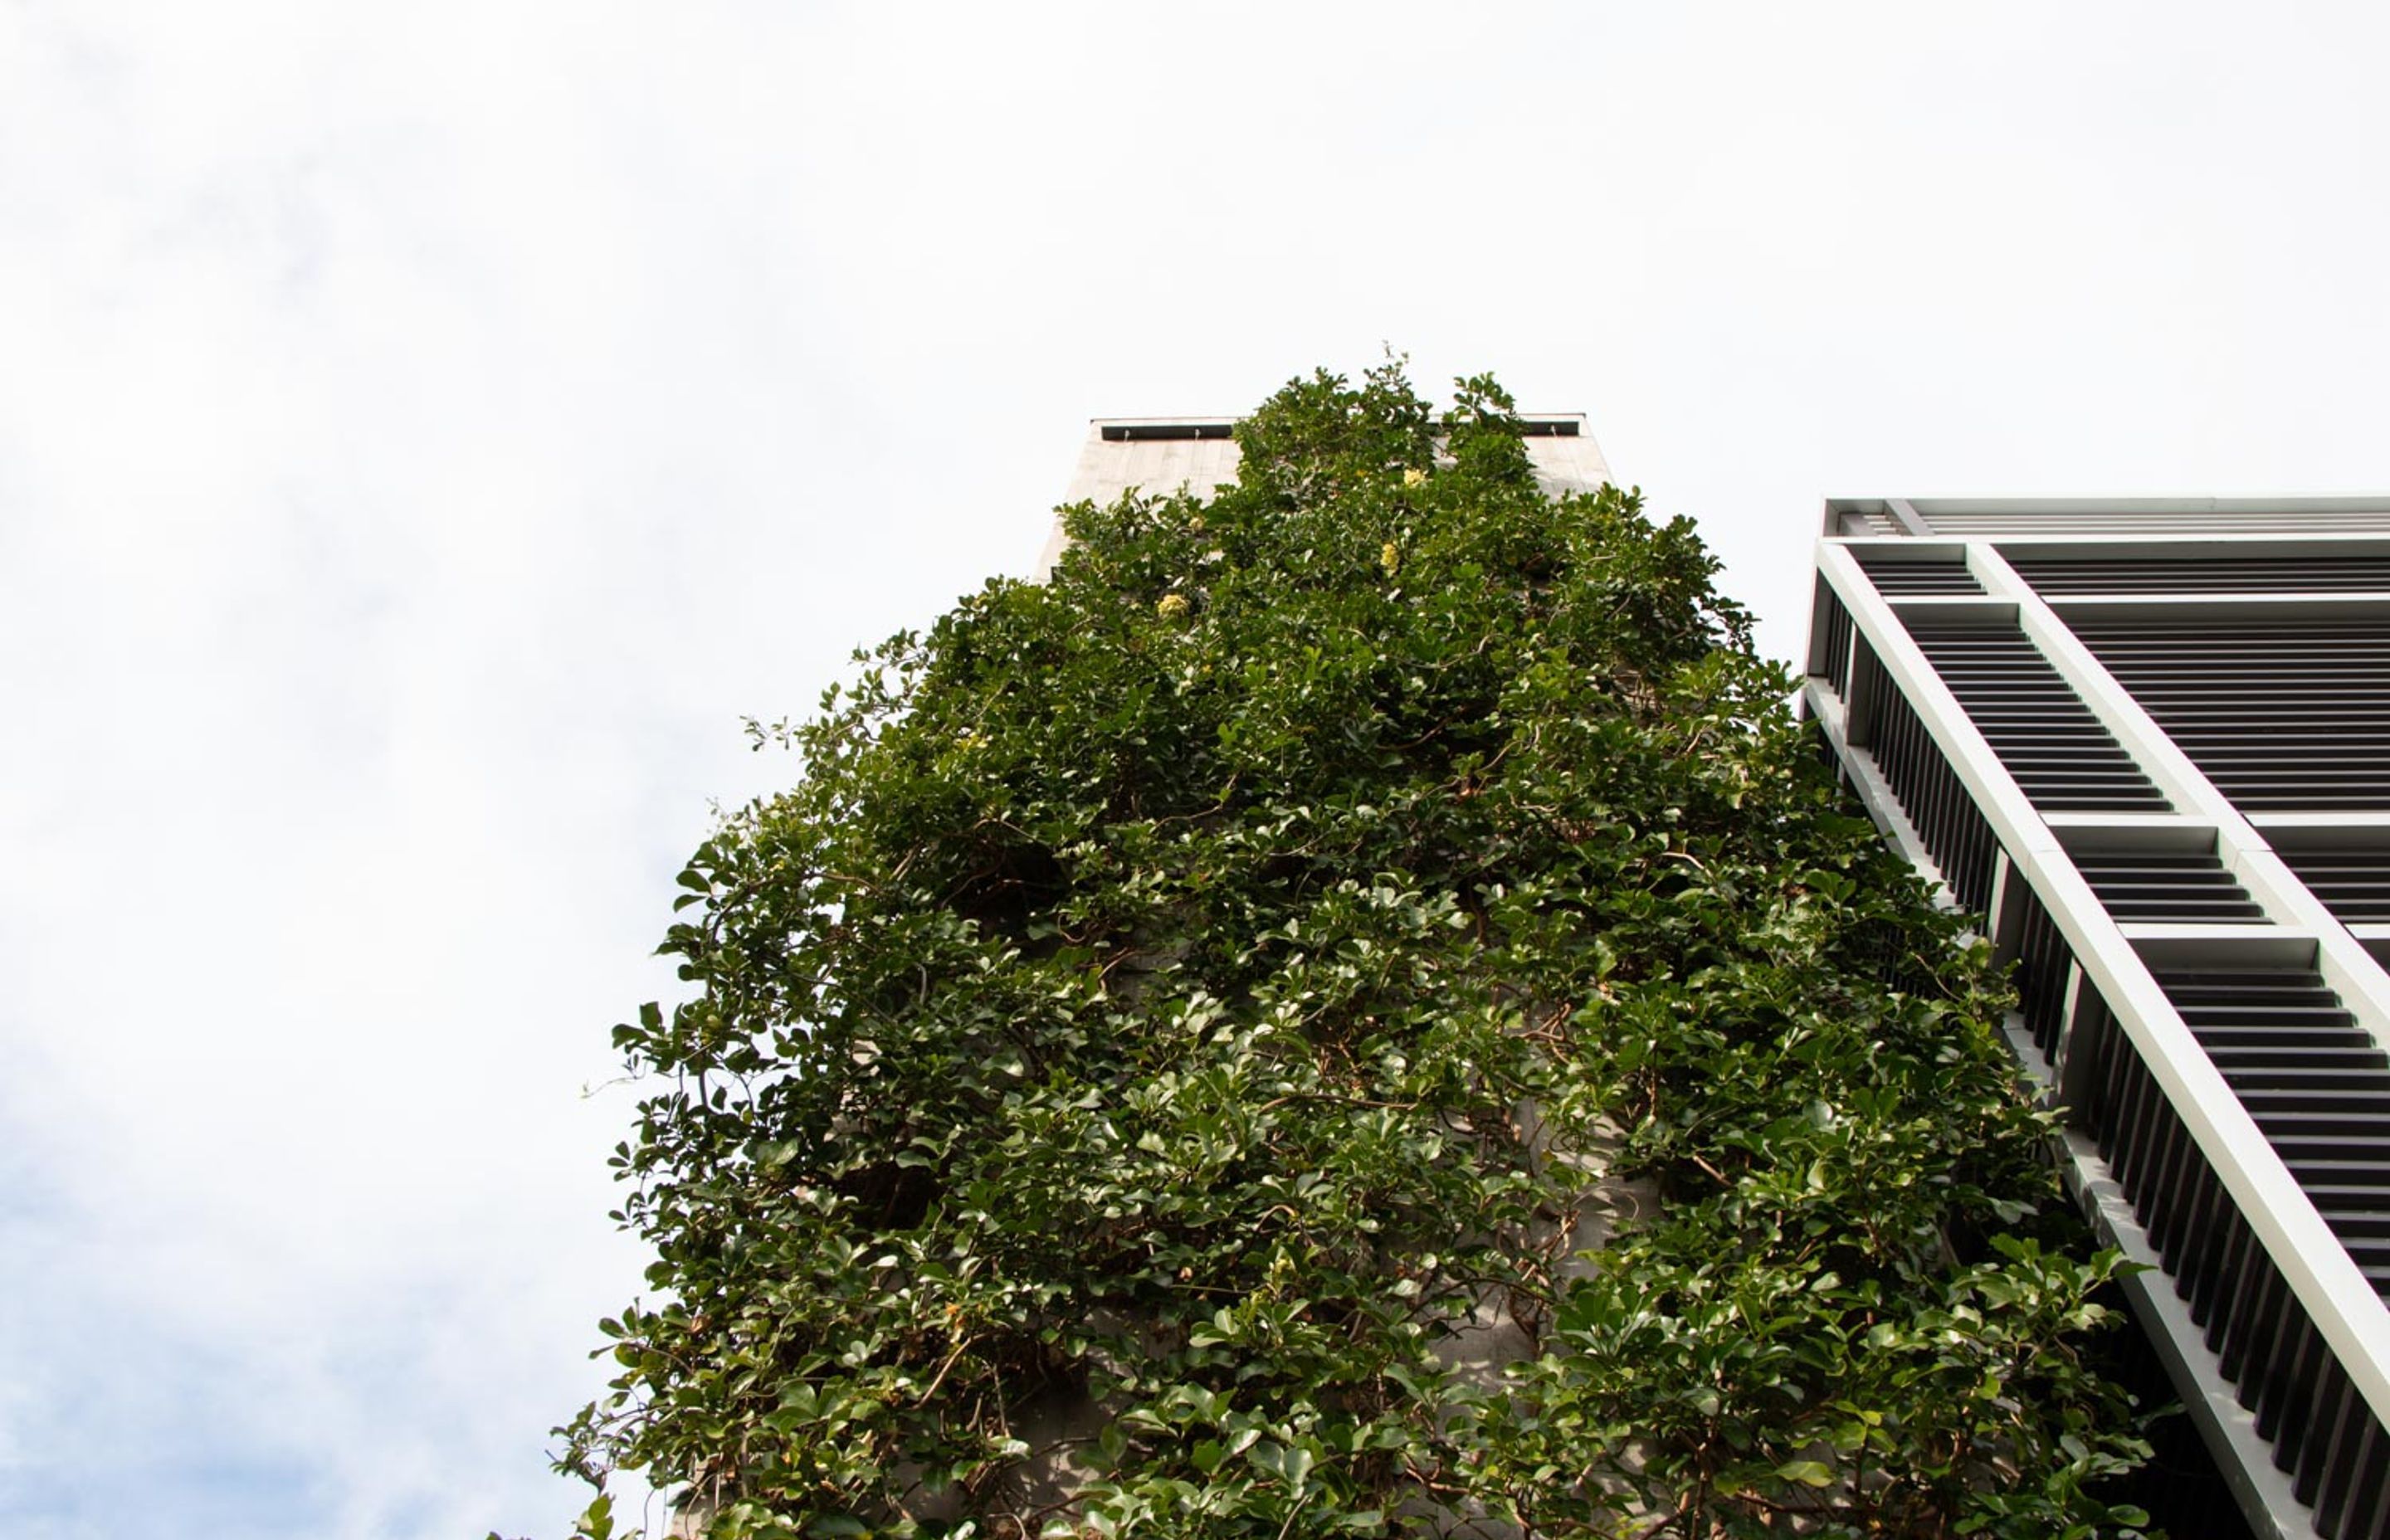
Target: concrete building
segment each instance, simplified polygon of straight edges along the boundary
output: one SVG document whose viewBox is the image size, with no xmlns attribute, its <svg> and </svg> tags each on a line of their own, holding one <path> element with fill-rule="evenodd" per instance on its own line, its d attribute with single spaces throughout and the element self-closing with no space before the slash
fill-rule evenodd
<svg viewBox="0 0 2390 1540">
<path fill-rule="evenodd" d="M 1820 543 L 1804 703 L 1848 782 L 1889 839 L 2014 962 L 2021 998 L 2009 1033 L 2029 1077 L 2064 1115 L 2068 1182 L 2103 1236 L 2152 1269 L 2132 1281 L 2131 1303 L 2252 1532 L 2263 1535 L 2390 1538 L 2390 500 L 1977 502 L 1887 499 L 1831 501 Z"/>
</svg>

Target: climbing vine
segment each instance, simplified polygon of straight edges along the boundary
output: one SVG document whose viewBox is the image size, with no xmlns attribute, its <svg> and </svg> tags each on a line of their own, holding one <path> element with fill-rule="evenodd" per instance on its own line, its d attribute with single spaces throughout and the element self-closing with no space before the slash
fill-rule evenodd
<svg viewBox="0 0 2390 1540">
<path fill-rule="evenodd" d="M 1241 480 L 1210 500 L 1139 495 L 1067 512 L 1072 545 L 1047 583 L 991 582 L 928 629 L 882 643 L 802 726 L 765 730 L 802 756 L 795 788 L 729 816 L 690 860 L 667 940 L 693 993 L 615 1031 L 651 1090 L 619 1156 L 626 1225 L 654 1248 L 650 1298 L 601 1325 L 620 1370 L 610 1393 L 567 1426 L 564 1465 L 598 1482 L 626 1468 L 686 1489 L 687 1522 L 713 1536 L 1374 1535 L 2090 1534 L 2144 1521 L 2099 1493 L 2145 1454 L 2127 1399 L 2095 1368 L 2113 1256 L 2090 1255 L 2040 1152 L 2049 1128 L 2012 1087 L 1987 962 L 1839 797 L 1688 520 L 1651 520 L 1631 491 L 1545 494 L 1499 387 L 1470 379 L 1438 415 L 1394 367 L 1293 381 L 1239 426 Z M 583 1529 L 611 1531 L 602 1493 Z"/>
</svg>

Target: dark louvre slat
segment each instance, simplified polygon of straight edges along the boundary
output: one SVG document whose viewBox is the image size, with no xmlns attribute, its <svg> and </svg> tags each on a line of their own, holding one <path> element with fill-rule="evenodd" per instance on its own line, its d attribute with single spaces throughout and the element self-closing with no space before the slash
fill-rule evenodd
<svg viewBox="0 0 2390 1540">
<path fill-rule="evenodd" d="M 1911 635 L 2029 801 L 2041 809 L 2056 811 L 2162 811 L 2168 805 L 2164 798 L 2022 631 L 2004 629 L 1912 626 Z"/>
<path fill-rule="evenodd" d="M 2213 923 L 2261 923 L 2263 912 L 2212 853 L 2080 853 L 2074 862 L 2112 916 L 2121 923 L 2165 921 Z"/>
<path fill-rule="evenodd" d="M 2278 852 L 2285 863 L 2336 918 L 2348 924 L 2390 922 L 2390 848 L 2326 850 L 2286 848 Z"/>
<path fill-rule="evenodd" d="M 1819 621 L 1824 635 L 1823 676 L 1836 694 L 1847 701 L 1851 690 L 1850 667 L 1854 632 L 1854 622 L 1845 607 L 1832 589 L 1819 577 L 1818 585 L 1822 600 Z"/>
<path fill-rule="evenodd" d="M 2029 886 L 2024 888 L 2015 973 L 2020 1012 L 2026 1029 L 2045 1059 L 2054 1060 L 2063 1019 L 2065 996 L 2073 962 L 2072 955 L 2047 908 Z"/>
<path fill-rule="evenodd" d="M 2097 617 L 2072 622 L 2073 628 L 2101 662 L 2220 790 L 2245 811 L 2390 809 L 2390 618 L 2319 615 L 2235 619 L 2208 610 L 2191 617 L 2172 611 L 2143 617 Z"/>
<path fill-rule="evenodd" d="M 1861 552 L 1859 563 L 1878 590 L 1887 596 L 1982 595 L 1984 589 L 1970 571 L 1960 561 L 1895 560 L 1873 552 Z"/>
<path fill-rule="evenodd" d="M 2390 592 L 2390 556 L 2298 556 L 2172 558 L 2077 558 L 2003 552 L 2012 568 L 2039 592 L 2046 595 L 2101 593 L 2149 594 Z"/>
</svg>

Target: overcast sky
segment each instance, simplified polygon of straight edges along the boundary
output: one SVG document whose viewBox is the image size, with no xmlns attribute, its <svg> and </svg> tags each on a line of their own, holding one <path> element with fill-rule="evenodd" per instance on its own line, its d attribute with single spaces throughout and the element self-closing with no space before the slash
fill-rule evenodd
<svg viewBox="0 0 2390 1540">
<path fill-rule="evenodd" d="M 1780 656 L 1800 644 L 1808 545 L 1824 494 L 2390 492 L 2390 108 L 2379 6 L 1057 5 L 0 0 L 0 1528 L 13 1537 L 562 1535 L 584 1494 L 546 1472 L 547 1433 L 599 1385 L 594 1323 L 636 1291 L 640 1254 L 610 1226 L 605 1152 L 630 1124 L 606 1030 L 674 984 L 649 954 L 710 810 L 772 788 L 790 762 L 747 752 L 739 719 L 808 711 L 850 651 L 1034 558 L 1089 416 L 1243 410 L 1291 374 L 1407 350 L 1422 387 L 1492 369 L 1534 410 L 1585 410 L 1617 477 L 1698 520 Z"/>
</svg>

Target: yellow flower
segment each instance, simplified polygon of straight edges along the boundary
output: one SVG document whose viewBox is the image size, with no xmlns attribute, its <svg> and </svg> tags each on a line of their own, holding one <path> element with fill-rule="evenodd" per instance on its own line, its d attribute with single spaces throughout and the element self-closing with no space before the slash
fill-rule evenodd
<svg viewBox="0 0 2390 1540">
<path fill-rule="evenodd" d="M 1189 608 L 1188 601 L 1184 596 L 1176 593 L 1163 596 L 1156 605 L 1156 616 L 1164 619 L 1173 619 L 1186 614 Z"/>
<path fill-rule="evenodd" d="M 1400 554 L 1395 543 L 1390 540 L 1382 545 L 1380 557 L 1380 563 L 1386 574 L 1391 577 L 1398 571 L 1400 564 Z"/>
<path fill-rule="evenodd" d="M 1403 474 L 1403 484 L 1407 487 L 1414 487 L 1423 484 L 1427 479 L 1427 473 L 1419 468 L 1407 468 Z"/>
</svg>

